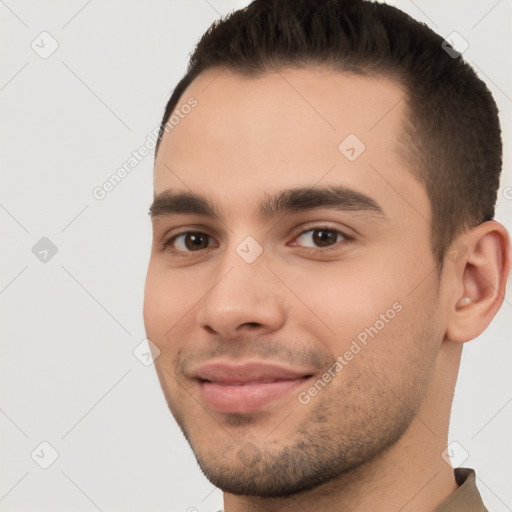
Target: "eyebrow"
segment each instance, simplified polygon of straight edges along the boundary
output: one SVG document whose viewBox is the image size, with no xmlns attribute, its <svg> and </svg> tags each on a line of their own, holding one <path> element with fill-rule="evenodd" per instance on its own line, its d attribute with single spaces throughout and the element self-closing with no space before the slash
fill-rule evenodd
<svg viewBox="0 0 512 512">
<path fill-rule="evenodd" d="M 273 195 L 267 194 L 257 209 L 261 219 L 269 220 L 283 214 L 310 210 L 314 209 L 325 208 L 342 211 L 354 211 L 371 213 L 386 218 L 383 210 L 375 200 L 364 194 L 344 186 L 314 187 L 293 188 L 285 190 Z M 155 196 L 149 211 L 150 216 L 154 218 L 162 216 L 193 214 L 219 219 L 224 218 L 221 209 L 204 197 L 192 192 L 175 192 L 170 189 Z"/>
</svg>

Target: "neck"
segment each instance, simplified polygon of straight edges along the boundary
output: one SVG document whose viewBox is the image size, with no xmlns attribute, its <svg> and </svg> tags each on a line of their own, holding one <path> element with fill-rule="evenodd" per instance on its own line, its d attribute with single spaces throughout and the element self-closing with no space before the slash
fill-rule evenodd
<svg viewBox="0 0 512 512">
<path fill-rule="evenodd" d="M 325 512 L 361 512 L 369 510 L 384 512 L 433 512 L 451 494 L 457 489 L 452 467 L 443 459 L 442 454 L 447 445 L 449 417 L 457 371 L 447 367 L 456 364 L 456 353 L 461 347 L 451 342 L 446 342 L 440 354 L 432 384 L 416 416 L 402 438 L 373 460 L 342 475 L 335 480 L 298 495 L 280 498 L 264 498 L 252 496 L 241 496 L 224 493 L 224 512 L 231 512 L 295 512 L 299 510 L 321 510 Z"/>
</svg>

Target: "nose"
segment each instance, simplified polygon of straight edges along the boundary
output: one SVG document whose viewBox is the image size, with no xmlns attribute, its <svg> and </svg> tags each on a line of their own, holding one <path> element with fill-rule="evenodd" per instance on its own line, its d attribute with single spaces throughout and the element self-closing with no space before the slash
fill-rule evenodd
<svg viewBox="0 0 512 512">
<path fill-rule="evenodd" d="M 278 282 L 262 261 L 249 264 L 240 259 L 240 261 L 230 260 L 229 266 L 224 266 L 223 271 L 205 297 L 199 310 L 197 318 L 198 324 L 210 334 L 216 334 L 226 339 L 232 339 L 245 335 L 262 335 L 279 329 L 285 324 L 285 311 L 284 302 Z"/>
</svg>

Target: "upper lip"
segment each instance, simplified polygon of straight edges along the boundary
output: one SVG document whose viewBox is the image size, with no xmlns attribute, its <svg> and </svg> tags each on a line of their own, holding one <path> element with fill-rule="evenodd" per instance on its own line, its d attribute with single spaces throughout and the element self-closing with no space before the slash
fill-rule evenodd
<svg viewBox="0 0 512 512">
<path fill-rule="evenodd" d="M 249 362 L 241 364 L 234 364 L 218 362 L 212 362 L 201 366 L 194 374 L 194 377 L 201 380 L 224 384 L 236 384 L 252 382 L 259 382 L 264 383 L 273 382 L 279 380 L 288 380 L 312 376 L 312 372 L 297 370 L 275 364 L 253 362 Z"/>
</svg>

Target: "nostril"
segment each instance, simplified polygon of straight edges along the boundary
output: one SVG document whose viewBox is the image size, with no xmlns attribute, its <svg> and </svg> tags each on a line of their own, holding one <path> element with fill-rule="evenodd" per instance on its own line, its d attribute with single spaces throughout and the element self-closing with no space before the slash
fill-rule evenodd
<svg viewBox="0 0 512 512">
<path fill-rule="evenodd" d="M 243 326 L 254 327 L 260 327 L 261 325 L 260 323 L 254 322 L 248 322 L 242 325 L 245 325 Z"/>
</svg>

